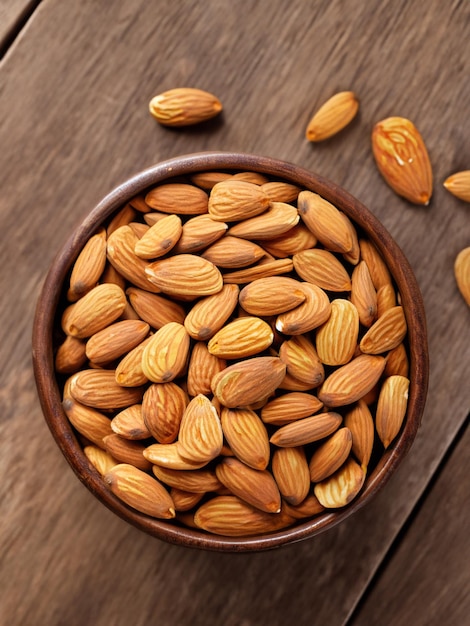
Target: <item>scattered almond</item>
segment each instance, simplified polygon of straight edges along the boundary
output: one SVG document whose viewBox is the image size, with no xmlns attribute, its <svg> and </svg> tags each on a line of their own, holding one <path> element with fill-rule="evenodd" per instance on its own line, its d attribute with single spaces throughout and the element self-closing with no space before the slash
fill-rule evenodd
<svg viewBox="0 0 470 626">
<path fill-rule="evenodd" d="M 359 107 L 359 103 L 355 94 L 351 91 L 344 91 L 335 94 L 326 101 L 318 110 L 309 122 L 306 131 L 306 137 L 309 141 L 318 142 L 327 139 L 336 134 L 344 128 L 353 120 L 357 113 Z"/>
<path fill-rule="evenodd" d="M 207 91 L 195 88 L 182 87 L 169 90 L 161 93 L 153 97 L 149 104 L 149 110 L 152 116 L 161 124 L 165 126 L 181 127 L 201 123 L 214 117 L 222 111 L 222 105 L 219 99 Z"/>
</svg>

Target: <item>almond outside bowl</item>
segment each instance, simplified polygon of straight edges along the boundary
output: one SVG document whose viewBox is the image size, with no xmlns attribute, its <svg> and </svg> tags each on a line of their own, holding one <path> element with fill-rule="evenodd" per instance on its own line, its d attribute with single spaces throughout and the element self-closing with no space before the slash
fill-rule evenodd
<svg viewBox="0 0 470 626">
<path fill-rule="evenodd" d="M 426 398 L 428 379 L 428 357 L 425 315 L 421 294 L 409 263 L 395 241 L 373 214 L 357 200 L 333 182 L 293 164 L 265 157 L 244 154 L 216 152 L 186 155 L 162 162 L 139 173 L 117 187 L 98 204 L 72 234 L 55 258 L 46 277 L 37 305 L 33 331 L 33 364 L 38 393 L 45 419 L 58 446 L 78 477 L 98 500 L 127 522 L 155 537 L 179 545 L 226 552 L 243 552 L 265 550 L 313 537 L 337 525 L 371 500 L 386 483 L 410 448 L 420 425 Z M 130 508 L 112 494 L 97 471 L 87 460 L 73 428 L 62 409 L 61 382 L 54 369 L 54 352 L 57 340 L 58 315 L 72 264 L 88 239 L 102 223 L 134 196 L 157 184 L 203 171 L 257 171 L 277 180 L 281 179 L 318 193 L 345 213 L 366 236 L 372 240 L 385 260 L 400 293 L 408 327 L 408 341 L 410 368 L 410 382 L 407 414 L 400 433 L 368 474 L 360 494 L 346 507 L 327 511 L 307 521 L 300 520 L 296 525 L 270 534 L 239 538 L 220 536 L 148 516 Z"/>
</svg>

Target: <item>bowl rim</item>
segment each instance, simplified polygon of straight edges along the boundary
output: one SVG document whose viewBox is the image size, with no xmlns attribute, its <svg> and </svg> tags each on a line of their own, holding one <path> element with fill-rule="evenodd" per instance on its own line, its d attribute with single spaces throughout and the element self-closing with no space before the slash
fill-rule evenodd
<svg viewBox="0 0 470 626">
<path fill-rule="evenodd" d="M 193 153 L 171 158 L 144 169 L 117 186 L 101 200 L 72 233 L 54 258 L 45 277 L 35 310 L 32 339 L 32 355 L 34 376 L 41 407 L 48 426 L 61 451 L 79 479 L 101 502 L 120 517 L 146 533 L 173 544 L 225 552 L 244 552 L 265 550 L 300 541 L 319 534 L 337 525 L 370 501 L 389 479 L 412 445 L 421 422 L 427 395 L 429 368 L 425 310 L 419 286 L 409 263 L 398 244 L 375 215 L 358 200 L 334 182 L 312 171 L 290 162 L 259 155 L 222 151 Z M 179 176 L 214 170 L 223 171 L 253 171 L 295 184 L 317 193 L 340 209 L 358 225 L 377 246 L 387 265 L 400 293 L 408 327 L 408 338 L 410 346 L 410 385 L 406 420 L 400 434 L 382 456 L 371 474 L 367 477 L 361 494 L 346 507 L 328 511 L 292 527 L 264 535 L 238 538 L 213 535 L 200 530 L 179 526 L 153 518 L 132 509 L 119 500 L 105 485 L 100 475 L 87 459 L 63 410 L 61 396 L 54 369 L 53 332 L 56 311 L 66 278 L 77 255 L 87 240 L 102 222 L 134 196 L 151 187 Z"/>
</svg>

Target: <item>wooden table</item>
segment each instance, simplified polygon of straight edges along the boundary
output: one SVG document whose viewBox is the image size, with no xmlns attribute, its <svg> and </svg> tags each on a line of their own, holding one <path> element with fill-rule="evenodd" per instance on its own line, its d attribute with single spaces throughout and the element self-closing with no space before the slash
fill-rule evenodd
<svg viewBox="0 0 470 626">
<path fill-rule="evenodd" d="M 470 243 L 470 206 L 450 195 L 441 184 L 453 172 L 470 168 L 470 3 L 462 0 L 417 2 L 341 0 L 250 0 L 77 2 L 4 0 L 0 9 L 1 66 L 0 83 L 1 340 L 0 623 L 10 625 L 191 625 L 262 626 L 322 624 L 465 625 L 470 611 L 470 543 L 468 537 L 470 442 L 467 426 L 470 403 L 470 315 L 452 274 L 456 254 Z M 427 313 L 431 367 L 429 396 L 419 436 L 396 474 L 374 500 L 341 525 L 313 539 L 271 552 L 234 555 L 191 550 L 163 543 L 125 524 L 94 499 L 75 477 L 53 441 L 41 414 L 32 373 L 30 338 L 35 303 L 49 263 L 70 232 L 112 187 L 137 171 L 165 158 L 203 150 L 245 151 L 289 160 L 335 180 L 372 209 L 399 243 L 411 263 L 423 293 Z M 411 118 L 425 139 L 433 165 L 434 195 L 428 207 L 415 207 L 395 195 L 379 175 L 371 153 L 370 136 L 373 123 L 392 114 Z M 224 103 L 224 115 L 214 124 L 177 131 L 161 128 L 147 112 L 151 96 L 177 86 L 196 86 L 214 92 Z M 303 135 L 312 112 L 336 91 L 353 89 L 361 101 L 360 115 L 344 132 L 322 144 L 308 144 Z"/>
</svg>

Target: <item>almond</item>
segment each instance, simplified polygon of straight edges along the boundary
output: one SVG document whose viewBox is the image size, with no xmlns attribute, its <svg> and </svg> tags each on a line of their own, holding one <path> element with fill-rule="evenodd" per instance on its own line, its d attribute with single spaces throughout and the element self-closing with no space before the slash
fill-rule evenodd
<svg viewBox="0 0 470 626">
<path fill-rule="evenodd" d="M 200 469 L 206 465 L 205 461 L 199 462 L 188 460 L 181 455 L 179 443 L 177 442 L 164 444 L 158 443 L 149 445 L 143 452 L 144 457 L 153 464 L 175 470 L 189 470 Z"/>
<path fill-rule="evenodd" d="M 211 382 L 213 377 L 219 372 L 226 368 L 226 364 L 225 360 L 214 355 L 209 351 L 206 343 L 198 340 L 194 345 L 192 350 L 188 367 L 187 378 L 187 388 L 188 392 L 192 397 L 201 394 L 207 395 L 211 394 Z"/>
<path fill-rule="evenodd" d="M 94 445 L 86 445 L 83 449 L 85 455 L 93 467 L 103 476 L 113 467 L 118 464 L 118 461 L 111 456 L 106 450 Z"/>
<path fill-rule="evenodd" d="M 327 478 L 343 465 L 349 455 L 352 444 L 352 437 L 351 432 L 346 426 L 338 430 L 322 444 L 316 449 L 309 461 L 309 466 L 310 478 L 312 482 L 317 483 Z"/>
<path fill-rule="evenodd" d="M 381 388 L 377 405 L 376 416 L 376 430 L 385 448 L 388 448 L 390 444 L 399 432 L 403 422 L 406 412 L 408 400 L 408 391 L 410 382 L 408 378 L 401 376 L 394 375 L 387 378 L 384 382 Z"/>
<path fill-rule="evenodd" d="M 301 289 L 299 281 L 288 277 L 278 276 L 262 278 L 254 280 L 242 289 L 239 296 L 239 301 L 242 307 L 250 314 L 260 316 L 276 315 L 287 311 L 301 304 L 306 298 L 305 292 Z"/>
<path fill-rule="evenodd" d="M 146 204 L 152 208 L 160 212 L 172 214 L 189 215 L 198 215 L 207 213 L 208 209 L 208 194 L 204 191 L 196 186 L 184 183 L 165 183 L 155 187 L 146 194 L 145 199 Z"/>
<path fill-rule="evenodd" d="M 238 221 L 253 217 L 266 211 L 270 207 L 270 202 L 269 198 L 259 185 L 249 182 L 241 180 L 235 180 L 233 177 L 229 179 L 216 184 L 211 190 L 209 198 L 209 213 L 212 219 L 217 221 L 230 222 Z"/>
<path fill-rule="evenodd" d="M 328 376 L 319 391 L 318 397 L 327 407 L 337 407 L 350 404 L 362 398 L 366 393 L 372 389 L 379 379 L 385 367 L 385 358 L 381 356 L 376 356 L 364 354 L 358 356 L 345 365 L 341 366 Z"/>
<path fill-rule="evenodd" d="M 175 513 L 174 504 L 167 490 L 156 480 L 146 473 L 131 465 L 126 463 L 116 465 L 105 474 L 104 479 L 113 493 L 131 507 L 141 512 L 156 518 L 170 519 L 175 517 Z"/>
<path fill-rule="evenodd" d="M 306 282 L 300 282 L 300 289 L 305 293 L 305 301 L 296 307 L 278 316 L 275 323 L 276 329 L 280 332 L 291 335 L 299 335 L 310 331 L 327 321 L 331 312 L 331 306 L 330 301 L 326 293 L 319 286 Z"/>
<path fill-rule="evenodd" d="M 326 249 L 332 252 L 346 253 L 352 250 L 353 244 L 353 238 L 351 229 L 344 219 L 340 211 L 332 204 L 317 194 L 307 190 L 299 192 L 298 201 L 298 211 L 303 222 Z"/>
<path fill-rule="evenodd" d="M 360 260 L 360 251 L 359 240 L 358 235 L 356 229 L 351 221 L 344 213 L 340 211 L 340 215 L 350 232 L 352 241 L 352 245 L 351 249 L 347 252 L 343 253 L 344 260 L 353 265 L 357 265 Z"/>
<path fill-rule="evenodd" d="M 229 234 L 217 240 L 202 253 L 201 257 L 213 263 L 221 268 L 239 268 L 254 264 L 264 256 L 265 252 L 260 246 L 250 241 Z"/>
<path fill-rule="evenodd" d="M 142 402 L 142 412 L 145 424 L 155 439 L 161 443 L 171 443 L 176 440 L 179 430 L 182 417 L 185 409 L 189 401 L 187 394 L 180 386 L 172 382 L 156 384 L 150 385 L 145 391 Z"/>
<path fill-rule="evenodd" d="M 283 503 L 283 510 L 285 514 L 290 516 L 295 519 L 301 519 L 313 517 L 324 511 L 324 507 L 320 503 L 315 495 L 311 492 L 303 501 L 297 505 L 293 505 L 287 502 Z"/>
<path fill-rule="evenodd" d="M 107 227 L 107 235 L 108 237 L 122 226 L 128 225 L 135 220 L 137 213 L 134 209 L 130 204 L 126 204 L 123 208 L 116 213 L 111 219 Z"/>
<path fill-rule="evenodd" d="M 205 296 L 217 293 L 222 289 L 223 283 L 222 276 L 215 265 L 199 256 L 188 254 L 182 254 L 149 263 L 145 270 L 148 280 L 161 291 L 167 294 L 175 296 L 189 296 L 196 297 Z"/>
<path fill-rule="evenodd" d="M 268 424 L 279 425 L 283 425 L 302 418 L 310 416 L 320 410 L 323 405 L 314 394 L 300 392 L 291 392 L 282 395 L 268 402 L 261 410 L 261 417 L 262 421 Z"/>
<path fill-rule="evenodd" d="M 232 175 L 226 172 L 212 171 L 206 172 L 198 172 L 189 176 L 192 183 L 206 190 L 210 190 L 216 184 L 232 177 Z"/>
<path fill-rule="evenodd" d="M 84 340 L 68 335 L 58 348 L 55 357 L 55 368 L 58 373 L 63 374 L 72 374 L 82 367 L 87 362 L 86 349 L 86 344 Z"/>
<path fill-rule="evenodd" d="M 404 344 L 400 343 L 397 347 L 389 351 L 386 357 L 386 364 L 384 372 L 385 376 L 398 375 L 408 377 L 409 373 L 409 362 L 406 348 Z"/>
<path fill-rule="evenodd" d="M 299 222 L 300 218 L 299 214 L 296 208 L 289 204 L 282 202 L 275 202 L 271 201 L 270 208 L 261 215 L 244 220 L 239 222 L 230 228 L 228 234 L 235 237 L 256 240 L 265 240 L 277 237 L 292 229 Z"/>
<path fill-rule="evenodd" d="M 181 218 L 176 215 L 168 215 L 149 228 L 139 241 L 135 244 L 135 252 L 138 257 L 145 259 L 154 259 L 162 256 L 169 252 L 177 244 L 182 232 L 182 225 Z"/>
<path fill-rule="evenodd" d="M 376 319 L 378 313 L 377 298 L 377 293 L 374 287 L 370 274 L 369 269 L 365 261 L 360 261 L 353 271 L 351 278 L 351 301 L 357 310 L 359 316 L 359 320 L 362 325 L 369 328 Z"/>
<path fill-rule="evenodd" d="M 299 223 L 281 236 L 275 237 L 271 239 L 265 239 L 261 242 L 264 249 L 275 257 L 280 258 L 285 258 L 292 255 L 297 252 L 314 247 L 317 243 L 317 239 L 309 229 L 303 224 Z"/>
<path fill-rule="evenodd" d="M 263 174 L 259 172 L 251 171 L 242 171 L 235 173 L 232 177 L 232 179 L 237 180 L 247 181 L 260 186 L 269 182 L 269 179 Z"/>
<path fill-rule="evenodd" d="M 307 336 L 303 335 L 298 335 L 282 343 L 279 350 L 279 356 L 286 366 L 288 374 L 300 381 L 309 385 L 313 388 L 321 384 L 324 379 L 324 368 L 322 363 L 313 344 Z"/>
<path fill-rule="evenodd" d="M 293 184 L 281 181 L 270 181 L 263 184 L 262 189 L 268 196 L 271 202 L 283 202 L 287 203 L 292 202 L 297 198 L 300 188 Z"/>
<path fill-rule="evenodd" d="M 286 369 L 285 365 L 278 357 L 255 357 L 231 365 L 214 376 L 211 384 L 213 393 L 223 405 L 230 408 L 245 407 L 269 396 L 277 387 L 284 376 Z"/>
<path fill-rule="evenodd" d="M 451 175 L 445 180 L 443 184 L 446 189 L 455 196 L 463 201 L 470 202 L 470 169 L 465 171 L 461 171 Z"/>
<path fill-rule="evenodd" d="M 148 439 L 151 435 L 151 434 L 144 422 L 142 414 L 142 408 L 141 404 L 135 404 L 121 411 L 115 415 L 111 421 L 111 427 L 114 433 L 115 433 L 126 439 L 135 440 Z"/>
<path fill-rule="evenodd" d="M 293 263 L 291 259 L 276 259 L 276 260 L 265 262 L 262 260 L 257 264 L 251 267 L 223 274 L 223 282 L 229 284 L 243 284 L 258 279 L 272 277 L 291 272 L 293 268 Z"/>
<path fill-rule="evenodd" d="M 181 470 L 177 470 L 155 465 L 151 468 L 156 477 L 162 482 L 171 487 L 176 488 L 195 493 L 201 493 L 214 492 L 223 487 L 217 478 L 214 471 L 207 469 Z"/>
<path fill-rule="evenodd" d="M 377 292 L 383 285 L 392 284 L 392 279 L 386 264 L 381 255 L 372 241 L 364 239 L 360 239 L 359 242 L 361 257 L 365 262 L 369 270 L 372 281 Z"/>
<path fill-rule="evenodd" d="M 72 398 L 65 398 L 62 404 L 65 413 L 71 423 L 78 432 L 91 442 L 100 448 L 105 449 L 104 438 L 112 433 L 111 420 L 100 412 L 77 401 Z"/>
<path fill-rule="evenodd" d="M 137 387 L 145 384 L 149 381 L 142 368 L 142 356 L 145 349 L 151 338 L 150 336 L 125 355 L 117 365 L 115 371 L 115 380 L 118 385 L 125 387 Z"/>
<path fill-rule="evenodd" d="M 351 282 L 350 277 L 343 265 L 331 252 L 321 249 L 310 249 L 294 254 L 293 258 L 294 268 L 301 278 L 308 282 L 312 283 L 325 290 L 334 292 L 351 291 Z"/>
<path fill-rule="evenodd" d="M 344 420 L 344 425 L 350 430 L 352 438 L 352 452 L 359 462 L 364 473 L 366 473 L 371 456 L 374 443 L 375 428 L 373 418 L 365 400 L 359 400 L 346 414 Z"/>
<path fill-rule="evenodd" d="M 265 426 L 257 414 L 253 410 L 247 409 L 229 409 L 222 406 L 221 413 L 221 421 L 223 432 L 233 454 L 244 463 L 250 467 L 260 470 L 266 469 L 270 456 L 270 449 L 267 431 Z"/>
<path fill-rule="evenodd" d="M 377 315 L 379 318 L 383 315 L 385 311 L 394 307 L 397 305 L 397 299 L 395 289 L 392 284 L 384 284 L 377 292 Z"/>
<path fill-rule="evenodd" d="M 71 274 L 69 292 L 74 299 L 79 298 L 96 285 L 104 269 L 106 262 L 106 232 L 104 228 L 100 228 L 96 234 L 90 237 L 82 249 L 74 263 Z"/>
<path fill-rule="evenodd" d="M 128 463 L 144 471 L 151 469 L 151 463 L 142 455 L 146 447 L 144 443 L 137 441 L 133 441 L 123 438 L 117 434 L 114 433 L 107 436 L 103 439 L 105 447 L 108 453 L 122 463 Z"/>
<path fill-rule="evenodd" d="M 336 134 L 349 124 L 356 115 L 359 107 L 359 103 L 355 94 L 351 91 L 344 91 L 337 93 L 331 97 L 322 105 L 311 119 L 307 126 L 306 135 L 307 140 L 314 142 L 318 142 L 327 139 Z"/>
<path fill-rule="evenodd" d="M 156 294 L 134 287 L 130 287 L 125 291 L 133 308 L 141 319 L 148 323 L 153 328 L 158 330 L 167 323 L 172 322 L 184 323 L 186 313 L 183 307 L 178 303 L 173 301 L 162 295 Z"/>
<path fill-rule="evenodd" d="M 205 494 L 199 493 L 193 493 L 174 488 L 170 488 L 170 495 L 174 503 L 175 509 L 178 512 L 184 512 L 189 511 L 195 507 L 200 502 L 204 495 Z"/>
<path fill-rule="evenodd" d="M 303 447 L 298 447 L 282 448 L 276 449 L 273 455 L 272 462 L 272 469 L 275 480 L 282 496 L 289 504 L 296 505 L 300 504 L 307 496 L 310 488 L 310 478 L 308 465 Z"/>
<path fill-rule="evenodd" d="M 267 470 L 261 470 L 253 469 L 236 458 L 231 457 L 227 457 L 221 460 L 216 467 L 216 474 L 221 483 L 226 487 L 235 495 L 258 509 L 271 513 L 279 513 L 281 508 L 281 496 L 277 485 L 271 473 Z"/>
<path fill-rule="evenodd" d="M 330 435 L 338 429 L 342 421 L 342 417 L 338 413 L 332 412 L 322 413 L 298 420 L 280 427 L 276 431 L 270 438 L 270 442 L 275 445 L 281 447 L 296 447 L 317 441 Z"/>
<path fill-rule="evenodd" d="M 170 322 L 162 327 L 154 334 L 144 350 L 142 356 L 142 369 L 144 373 L 150 381 L 158 383 L 169 382 L 181 375 L 186 367 L 189 353 L 190 339 L 185 327 L 181 324 L 176 322 Z"/>
<path fill-rule="evenodd" d="M 123 408 L 138 403 L 142 400 L 143 392 L 143 387 L 122 387 L 116 383 L 114 370 L 86 369 L 76 373 L 70 378 L 69 385 L 70 394 L 76 401 L 96 409 L 109 410 Z"/>
<path fill-rule="evenodd" d="M 116 285 L 110 284 L 99 284 L 87 293 L 75 303 L 66 309 L 62 318 L 62 328 L 67 335 L 71 335 L 78 338 L 86 338 L 101 330 L 116 320 L 122 313 L 126 305 L 126 299 L 125 294 L 121 288 Z"/>
<path fill-rule="evenodd" d="M 134 208 L 141 213 L 145 214 L 151 211 L 151 207 L 145 203 L 145 200 L 142 194 L 137 194 L 137 195 L 130 199 L 129 202 L 130 206 Z"/>
<path fill-rule="evenodd" d="M 272 343 L 274 336 L 270 325 L 263 320 L 257 317 L 243 317 L 230 322 L 217 332 L 208 342 L 208 350 L 213 355 L 225 359 L 237 359 L 252 356 L 268 348 Z"/>
<path fill-rule="evenodd" d="M 427 205 L 431 197 L 433 184 L 432 169 L 428 153 L 422 137 L 413 123 L 408 119 L 401 117 L 390 117 L 379 122 L 375 125 L 372 134 L 372 147 L 377 166 L 384 179 L 397 194 L 416 204 Z"/>
<path fill-rule="evenodd" d="M 184 87 L 180 88 L 175 88 L 161 93 L 153 97 L 149 104 L 149 110 L 152 116 L 162 125 L 175 127 L 186 126 L 200 123 L 208 120 L 214 117 L 222 111 L 222 105 L 219 99 L 209 92 L 195 88 Z"/>
<path fill-rule="evenodd" d="M 402 306 L 396 306 L 386 310 L 383 314 L 369 329 L 360 341 L 360 348 L 363 353 L 372 354 L 379 354 L 392 349 L 399 345 L 403 340 L 406 334 L 407 326 Z"/>
<path fill-rule="evenodd" d="M 227 224 L 223 222 L 214 220 L 208 215 L 199 215 L 188 220 L 183 226 L 181 235 L 173 251 L 178 254 L 185 253 L 194 253 L 203 249 L 212 244 L 225 234 L 228 228 Z"/>
<path fill-rule="evenodd" d="M 466 303 L 470 306 L 470 247 L 467 247 L 459 252 L 454 263 L 454 273 L 456 282 L 459 290 Z"/>
<path fill-rule="evenodd" d="M 193 306 L 185 318 L 184 325 L 187 331 L 193 339 L 200 340 L 206 340 L 211 338 L 226 322 L 233 312 L 238 302 L 239 290 L 238 285 L 223 285 L 222 289 L 216 294 L 202 298 Z"/>
<path fill-rule="evenodd" d="M 113 361 L 134 348 L 142 342 L 148 334 L 150 327 L 145 321 L 132 319 L 130 320 L 119 321 L 112 324 L 92 335 L 88 340 L 86 346 L 86 354 L 89 360 L 99 365 L 104 365 Z"/>
<path fill-rule="evenodd" d="M 354 304 L 345 299 L 337 298 L 332 301 L 331 306 L 331 313 L 327 321 L 316 330 L 316 346 L 319 357 L 324 364 L 332 366 L 343 365 L 349 362 L 352 358 L 356 349 L 359 332 L 359 314 Z"/>
<path fill-rule="evenodd" d="M 180 454 L 191 461 L 202 462 L 208 462 L 220 454 L 223 443 L 223 434 L 219 416 L 216 409 L 206 396 L 199 394 L 189 402 L 183 414 L 180 426 L 178 441 Z"/>
<path fill-rule="evenodd" d="M 320 503 L 324 508 L 339 508 L 345 506 L 354 499 L 362 488 L 365 478 L 365 474 L 358 464 L 351 458 L 331 476 L 315 485 L 314 492 Z"/>
<path fill-rule="evenodd" d="M 200 506 L 193 517 L 197 527 L 215 534 L 236 537 L 255 535 L 272 532 L 284 528 L 292 523 L 293 518 L 283 513 L 274 514 L 261 511 L 235 496 L 217 496 Z"/>
</svg>

